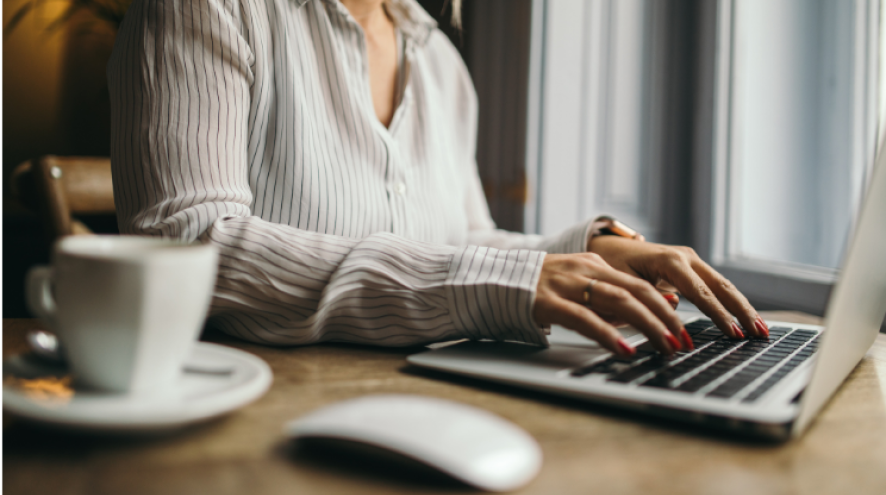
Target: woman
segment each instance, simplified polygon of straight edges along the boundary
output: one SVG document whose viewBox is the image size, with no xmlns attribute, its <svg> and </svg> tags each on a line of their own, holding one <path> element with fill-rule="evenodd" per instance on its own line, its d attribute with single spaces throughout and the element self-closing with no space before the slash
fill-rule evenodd
<svg viewBox="0 0 886 495">
<path fill-rule="evenodd" d="M 408 345 L 463 337 L 521 341 L 545 346 L 545 328 L 557 323 L 590 337 L 618 355 L 634 352 L 611 324 L 626 321 L 644 332 L 661 352 L 670 353 L 692 344 L 671 305 L 652 285 L 666 280 L 708 314 L 728 336 L 743 336 L 732 315 L 754 336 L 769 331 L 742 294 L 689 250 L 598 234 L 598 225 L 588 221 L 552 238 L 496 231 L 484 199 L 474 160 L 477 116 L 476 96 L 459 54 L 414 0 L 136 0 L 125 17 L 108 70 L 113 107 L 112 159 L 118 215 L 122 231 L 212 243 L 222 252 L 210 323 L 242 338 L 277 345 L 340 341 L 386 345 Z"/>
</svg>

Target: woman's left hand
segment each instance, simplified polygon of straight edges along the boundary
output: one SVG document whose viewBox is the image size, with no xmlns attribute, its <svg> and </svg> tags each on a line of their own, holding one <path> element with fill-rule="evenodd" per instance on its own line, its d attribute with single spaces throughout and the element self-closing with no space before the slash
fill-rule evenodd
<svg viewBox="0 0 886 495">
<path fill-rule="evenodd" d="M 666 245 L 639 241 L 616 236 L 594 236 L 588 243 L 588 250 L 598 254 L 611 266 L 621 271 L 640 277 L 655 285 L 665 282 L 674 286 L 685 297 L 711 318 L 714 323 L 727 335 L 734 338 L 740 338 L 744 336 L 740 328 L 735 324 L 733 316 L 737 317 L 743 328 L 755 337 L 768 337 L 768 328 L 752 306 L 733 284 L 701 259 L 694 250 L 688 247 Z"/>
</svg>

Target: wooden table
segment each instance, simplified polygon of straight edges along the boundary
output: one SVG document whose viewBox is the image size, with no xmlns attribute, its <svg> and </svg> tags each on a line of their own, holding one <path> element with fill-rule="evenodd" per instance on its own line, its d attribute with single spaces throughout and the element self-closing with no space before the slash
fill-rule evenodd
<svg viewBox="0 0 886 495">
<path fill-rule="evenodd" d="M 253 352 L 268 362 L 276 375 L 273 386 L 263 398 L 229 416 L 164 437 L 124 438 L 62 433 L 4 417 L 3 489 L 5 494 L 183 494 L 260 494 L 443 493 L 472 491 L 468 487 L 419 475 L 392 465 L 373 465 L 292 449 L 281 433 L 284 423 L 326 404 L 372 393 L 412 393 L 451 399 L 482 407 L 515 422 L 533 435 L 543 447 L 544 465 L 540 475 L 519 493 L 676 494 L 886 494 L 886 335 L 882 335 L 805 437 L 785 444 L 769 444 L 698 432 L 672 423 L 640 417 L 575 401 L 478 382 L 431 375 L 407 368 L 404 357 L 420 349 L 385 349 L 339 345 L 325 345 L 286 349 L 261 347 L 214 334 L 206 338 Z M 34 320 L 4 320 L 3 356 L 24 351 L 23 333 L 40 325 Z M 798 320 L 797 315 L 769 314 L 765 318 Z"/>
</svg>

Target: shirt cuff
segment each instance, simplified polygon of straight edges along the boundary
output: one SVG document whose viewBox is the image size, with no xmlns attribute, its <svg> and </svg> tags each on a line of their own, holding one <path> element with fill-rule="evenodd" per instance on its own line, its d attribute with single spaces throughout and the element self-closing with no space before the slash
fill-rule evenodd
<svg viewBox="0 0 886 495">
<path fill-rule="evenodd" d="M 487 339 L 498 341 L 517 341 L 544 347 L 548 346 L 545 329 L 537 325 L 532 314 L 536 296 L 536 289 L 544 258 L 545 252 L 526 250 L 500 250 L 486 247 L 468 246 L 453 258 L 445 285 L 453 321 L 457 329 L 464 335 L 476 340 Z"/>
</svg>

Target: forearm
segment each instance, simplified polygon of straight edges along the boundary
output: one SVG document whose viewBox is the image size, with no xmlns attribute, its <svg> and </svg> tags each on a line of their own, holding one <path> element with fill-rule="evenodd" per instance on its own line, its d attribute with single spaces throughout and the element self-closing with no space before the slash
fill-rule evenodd
<svg viewBox="0 0 886 495">
<path fill-rule="evenodd" d="M 533 322 L 531 311 L 543 254 L 529 251 L 504 251 L 472 247 L 458 248 L 414 242 L 388 234 L 375 234 L 360 241 L 304 231 L 251 218 L 228 218 L 215 223 L 202 239 L 218 246 L 222 256 L 216 292 L 211 311 L 213 324 L 236 336 L 267 344 L 290 345 L 332 341 L 394 346 L 412 345 L 459 338 L 514 340 L 544 345 L 543 331 Z"/>
</svg>

